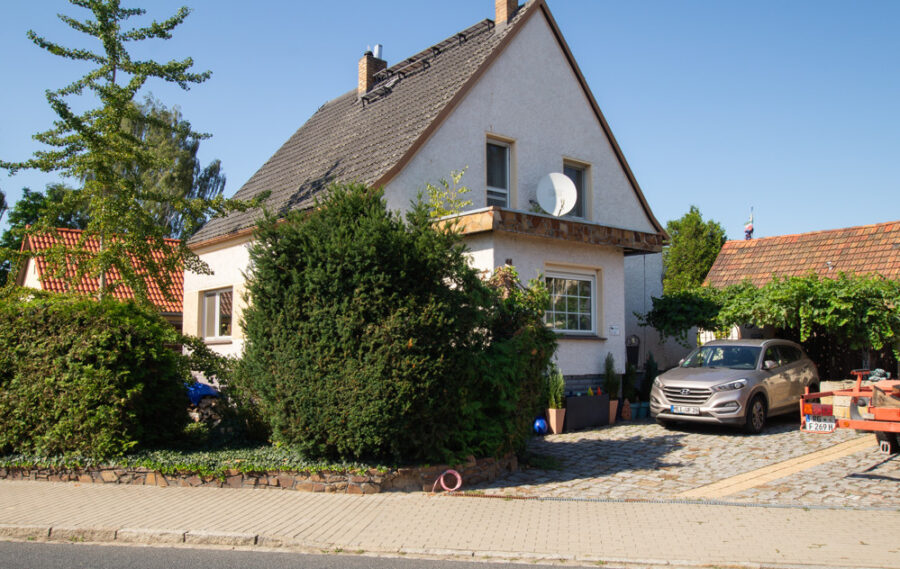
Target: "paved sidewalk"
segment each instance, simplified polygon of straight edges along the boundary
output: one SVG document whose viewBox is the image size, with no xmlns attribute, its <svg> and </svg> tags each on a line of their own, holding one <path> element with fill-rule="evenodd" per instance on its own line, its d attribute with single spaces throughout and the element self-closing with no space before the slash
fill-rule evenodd
<svg viewBox="0 0 900 569">
<path fill-rule="evenodd" d="M 243 490 L 171 487 L 167 488 L 4 481 L 0 483 L 0 538 L 203 544 L 256 547 L 278 547 L 306 551 L 334 551 L 551 561 L 566 560 L 592 565 L 619 566 L 721 566 L 770 567 L 807 566 L 900 568 L 900 513 L 896 510 L 765 507 L 662 502 L 626 502 L 548 499 L 514 499 L 390 493 L 368 496 L 320 494 L 265 490 Z"/>
</svg>

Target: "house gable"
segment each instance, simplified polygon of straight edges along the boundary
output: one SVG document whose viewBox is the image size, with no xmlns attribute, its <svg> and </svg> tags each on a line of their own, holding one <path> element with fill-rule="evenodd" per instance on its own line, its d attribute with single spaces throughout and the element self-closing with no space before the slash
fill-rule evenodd
<svg viewBox="0 0 900 569">
<path fill-rule="evenodd" d="M 561 172 L 565 162 L 587 168 L 586 181 L 588 185 L 586 220 L 601 225 L 666 235 L 650 210 L 634 177 L 546 4 L 538 0 L 490 57 L 451 102 L 401 161 L 377 183 L 384 184 L 389 205 L 394 209 L 404 209 L 426 182 L 436 183 L 436 176 L 449 176 L 450 170 L 468 169 L 461 183 L 474 191 L 468 196 L 475 208 L 486 206 L 486 169 L 485 142 L 490 138 L 511 146 L 510 208 L 525 211 L 532 210 L 538 181 L 549 172 Z"/>
<path fill-rule="evenodd" d="M 664 231 L 652 214 L 544 1 L 534 0 L 520 7 L 509 21 L 501 25 L 485 20 L 375 75 L 375 86 L 361 97 L 356 89 L 323 105 L 254 175 L 234 196 L 240 199 L 249 199 L 270 191 L 266 206 L 269 211 L 279 213 L 312 206 L 317 195 L 333 182 L 359 182 L 374 186 L 383 186 L 393 182 L 409 165 L 462 102 L 473 98 L 472 92 L 500 58 L 505 57 L 509 45 L 519 42 L 517 38 L 523 29 L 533 27 L 532 20 L 542 21 L 544 35 L 553 39 L 554 64 L 570 70 L 564 82 L 573 97 L 580 91 L 584 100 L 578 103 L 594 115 L 592 121 L 607 133 L 604 141 L 618 165 L 617 169 L 603 169 L 604 177 L 615 171 L 629 184 L 629 191 L 643 213 L 644 223 L 630 223 L 635 227 L 664 235 Z M 200 246 L 250 233 L 261 212 L 248 210 L 212 220 L 191 239 L 191 247 Z M 535 51 L 521 54 L 534 70 L 544 63 L 534 61 L 545 54 Z M 595 208 L 632 207 L 627 203 L 604 203 L 604 198 L 596 201 Z M 418 190 L 440 170 L 432 170 L 427 177 L 415 182 Z M 410 199 L 401 199 L 398 209 L 405 209 Z M 536 108 L 542 108 L 548 101 L 542 100 Z M 605 197 L 622 194 L 615 191 Z"/>
</svg>

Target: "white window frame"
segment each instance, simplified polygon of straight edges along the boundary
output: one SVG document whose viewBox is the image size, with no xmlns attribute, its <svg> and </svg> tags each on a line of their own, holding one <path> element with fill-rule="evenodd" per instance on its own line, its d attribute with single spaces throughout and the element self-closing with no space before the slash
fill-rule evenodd
<svg viewBox="0 0 900 569">
<path fill-rule="evenodd" d="M 201 311 L 200 328 L 203 338 L 207 340 L 217 340 L 230 339 L 234 331 L 234 305 L 235 301 L 232 287 L 218 289 L 205 291 L 201 292 Z M 221 336 L 217 334 L 221 327 L 221 308 L 220 303 L 222 293 L 232 293 L 232 308 L 230 328 L 231 328 L 231 334 L 226 336 Z M 207 304 L 206 299 L 211 296 L 215 296 L 215 319 L 213 327 L 215 335 L 207 335 L 208 331 L 206 328 L 207 320 Z"/>
<path fill-rule="evenodd" d="M 512 170 L 511 166 L 512 160 L 512 143 L 492 138 L 488 138 L 485 143 L 485 170 L 486 192 L 486 206 L 497 206 L 499 205 L 490 203 L 491 198 L 498 200 L 502 197 L 505 198 L 505 203 L 498 206 L 507 208 L 510 207 L 510 198 L 512 182 Z M 487 149 L 488 145 L 506 148 L 506 178 L 507 188 L 502 188 L 487 185 L 487 175 L 490 169 Z M 491 194 L 502 194 L 502 196 L 498 195 L 492 196 Z"/>
<path fill-rule="evenodd" d="M 545 314 L 545 323 L 558 333 L 569 335 L 577 335 L 594 336 L 598 335 L 599 314 L 598 309 L 598 278 L 596 273 L 567 272 L 554 270 L 545 272 L 545 281 L 550 289 L 550 305 Z M 558 295 L 554 295 L 552 287 L 549 287 L 548 279 L 574 280 L 589 283 L 590 289 L 589 312 L 591 329 L 573 329 L 552 326 L 554 319 L 549 316 L 558 312 L 552 309 L 558 299 Z M 561 313 L 566 316 L 571 315 L 582 316 L 581 312 L 571 312 L 567 311 Z M 580 299 L 584 297 L 576 296 Z"/>
</svg>

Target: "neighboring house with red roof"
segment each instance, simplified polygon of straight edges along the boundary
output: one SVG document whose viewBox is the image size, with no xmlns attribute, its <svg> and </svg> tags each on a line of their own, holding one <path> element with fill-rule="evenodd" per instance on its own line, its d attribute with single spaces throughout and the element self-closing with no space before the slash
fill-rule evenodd
<svg viewBox="0 0 900 569">
<path fill-rule="evenodd" d="M 755 286 L 762 286 L 774 277 L 806 276 L 812 273 L 824 277 L 835 277 L 840 274 L 877 274 L 891 280 L 900 280 L 900 221 L 758 239 L 729 241 L 725 243 L 705 280 L 705 285 L 720 288 L 742 283 L 747 280 Z M 764 331 L 753 327 L 734 328 L 730 337 L 759 337 L 772 334 L 771 330 Z M 708 340 L 711 333 L 704 333 L 703 340 Z"/>
<path fill-rule="evenodd" d="M 20 268 L 16 281 L 17 285 L 52 292 L 74 292 L 91 295 L 97 294 L 99 288 L 99 278 L 84 277 L 73 289 L 67 280 L 54 277 L 48 259 L 36 253 Z M 146 279 L 148 299 L 158 308 L 165 319 L 180 329 L 182 325 L 184 281 L 184 270 L 178 270 L 171 273 L 172 285 L 169 297 L 165 295 L 159 285 L 151 278 Z M 37 252 L 47 250 L 60 240 L 66 248 L 80 248 L 92 252 L 99 252 L 99 243 L 96 239 L 88 238 L 82 244 L 83 231 L 75 229 L 58 228 L 55 235 L 50 234 L 26 235 L 21 250 Z M 112 289 L 111 296 L 122 300 L 135 298 L 133 290 L 127 286 L 121 285 Z M 119 279 L 118 271 L 112 269 L 107 276 L 110 283 L 116 283 Z M 167 245 L 173 248 L 178 246 L 179 241 L 174 239 L 166 239 Z M 162 251 L 157 255 L 162 258 Z"/>
<path fill-rule="evenodd" d="M 721 288 L 748 280 L 757 287 L 771 280 L 773 276 L 804 276 L 812 273 L 824 277 L 835 276 L 841 273 L 856 274 L 879 274 L 891 280 L 900 280 L 900 221 L 886 223 L 756 239 L 729 241 L 725 243 L 705 280 L 706 285 Z"/>
<path fill-rule="evenodd" d="M 234 195 L 245 200 L 270 192 L 266 207 L 274 213 L 309 208 L 333 182 L 359 182 L 382 189 L 389 208 L 403 212 L 424 187 L 467 167 L 461 184 L 473 190 L 465 196 L 474 203 L 459 215 L 473 266 L 487 273 L 509 262 L 525 280 L 543 273 L 554 294 L 547 321 L 559 334 L 558 364 L 574 389 L 598 380 L 606 353 L 613 353 L 620 371 L 624 368 L 626 330 L 625 257 L 660 252 L 667 236 L 657 221 L 551 13 L 545 0 L 532 0 L 519 7 L 516 0 L 482 1 L 495 9 L 494 18 L 484 20 L 391 66 L 370 51 L 357 63 L 358 83 L 353 89 L 321 106 Z M 239 324 L 243 308 L 244 274 L 249 268 L 248 246 L 260 212 L 245 211 L 210 220 L 188 244 L 213 271 L 213 275 L 186 274 L 184 332 L 202 337 L 220 353 L 241 355 L 244 337 Z M 559 217 L 535 212 L 538 183 L 555 171 L 571 178 L 577 195 L 572 213 Z"/>
</svg>

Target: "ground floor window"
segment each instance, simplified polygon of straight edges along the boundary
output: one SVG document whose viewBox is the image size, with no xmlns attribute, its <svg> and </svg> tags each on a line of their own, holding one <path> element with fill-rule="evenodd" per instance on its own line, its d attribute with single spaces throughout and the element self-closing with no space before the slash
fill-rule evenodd
<svg viewBox="0 0 900 569">
<path fill-rule="evenodd" d="M 232 288 L 203 293 L 202 334 L 204 338 L 217 338 L 230 337 L 232 332 L 233 295 Z"/>
<path fill-rule="evenodd" d="M 549 304 L 545 313 L 545 322 L 555 330 L 559 332 L 570 333 L 596 333 L 596 302 L 597 296 L 595 275 L 588 275 L 557 273 L 551 273 L 546 276 L 546 283 L 550 296 Z"/>
</svg>

